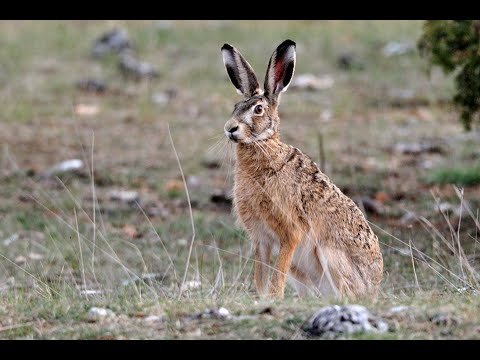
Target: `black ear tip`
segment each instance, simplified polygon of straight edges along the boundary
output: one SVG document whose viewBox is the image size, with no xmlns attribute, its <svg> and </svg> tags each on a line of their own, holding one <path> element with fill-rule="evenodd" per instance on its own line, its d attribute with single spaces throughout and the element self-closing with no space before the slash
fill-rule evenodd
<svg viewBox="0 0 480 360">
<path fill-rule="evenodd" d="M 230 44 L 226 43 L 222 46 L 221 50 L 223 51 L 224 50 L 233 50 L 233 48 Z"/>
<path fill-rule="evenodd" d="M 293 41 L 289 39 L 286 40 L 279 45 L 280 48 L 284 48 L 287 47 L 292 46 L 296 47 L 296 43 Z"/>
</svg>

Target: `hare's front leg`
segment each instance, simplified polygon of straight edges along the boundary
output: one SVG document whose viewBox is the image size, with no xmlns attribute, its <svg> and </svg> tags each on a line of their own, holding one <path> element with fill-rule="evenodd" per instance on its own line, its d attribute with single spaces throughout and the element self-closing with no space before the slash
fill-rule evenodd
<svg viewBox="0 0 480 360">
<path fill-rule="evenodd" d="M 255 272 L 254 276 L 257 293 L 259 295 L 264 295 L 266 291 L 268 283 L 269 276 L 270 260 L 272 245 L 269 241 L 263 241 L 258 239 L 255 243 Z"/>
<path fill-rule="evenodd" d="M 287 275 L 292 263 L 292 259 L 296 248 L 301 238 L 296 234 L 283 238 L 287 241 L 281 241 L 279 253 L 274 266 L 274 271 L 270 287 L 269 292 L 272 297 L 283 298 L 284 294 L 285 284 L 287 279 Z"/>
</svg>

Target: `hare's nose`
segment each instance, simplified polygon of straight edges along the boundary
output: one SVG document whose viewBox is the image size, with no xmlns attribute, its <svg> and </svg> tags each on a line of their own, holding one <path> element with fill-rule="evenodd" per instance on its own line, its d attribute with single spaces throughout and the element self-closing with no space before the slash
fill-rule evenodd
<svg viewBox="0 0 480 360">
<path fill-rule="evenodd" d="M 237 126 L 235 126 L 233 127 L 228 130 L 228 132 L 233 133 L 238 130 L 239 127 Z"/>
</svg>

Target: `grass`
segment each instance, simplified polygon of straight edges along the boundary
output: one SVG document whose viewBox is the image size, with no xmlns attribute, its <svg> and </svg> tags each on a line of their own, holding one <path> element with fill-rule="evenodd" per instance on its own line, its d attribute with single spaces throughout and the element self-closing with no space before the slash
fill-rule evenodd
<svg viewBox="0 0 480 360">
<path fill-rule="evenodd" d="M 233 146 L 225 141 L 221 128 L 238 98 L 225 73 L 219 50 L 224 41 L 237 46 L 262 78 L 271 50 L 286 37 L 298 42 L 296 73 L 330 74 L 335 80 L 333 88 L 319 92 L 289 90 L 281 99 L 282 138 L 319 161 L 318 132 L 323 134 L 326 173 L 351 197 L 389 195 L 380 204 L 381 214 L 366 214 L 380 240 L 385 263 L 385 275 L 378 302 L 363 304 L 388 321 L 392 331 L 382 335 L 358 335 L 359 339 L 479 338 L 478 298 L 478 205 L 480 201 L 479 182 L 463 183 L 447 180 L 465 188 L 423 181 L 424 163 L 431 163 L 436 170 L 458 162 L 474 177 L 477 166 L 474 137 L 466 138 L 454 112 L 443 101 L 453 92 L 452 80 L 434 71 L 428 76 L 424 62 L 415 51 L 396 57 L 384 57 L 380 50 L 389 41 L 415 42 L 420 33 L 422 21 L 332 21 L 75 21 L 0 22 L 0 43 L 5 50 L 0 55 L 0 232 L 0 338 L 54 339 L 103 338 L 194 338 L 297 339 L 306 337 L 299 328 L 320 306 L 332 304 L 329 299 L 298 299 L 290 286 L 284 301 L 257 299 L 254 289 L 251 245 L 244 231 L 237 228 L 230 207 L 209 201 L 214 191 L 232 188 Z M 158 80 L 133 82 L 120 77 L 114 55 L 95 61 L 88 56 L 92 41 L 104 31 L 115 26 L 126 28 L 140 58 L 157 66 L 162 74 Z M 395 143 L 433 138 L 449 141 L 449 152 L 442 154 L 403 155 L 390 150 Z M 84 160 L 83 176 L 70 174 L 44 180 L 42 171 L 61 161 L 75 158 Z M 394 107 L 387 95 L 392 88 L 410 89 L 430 100 Z M 74 88 L 75 81 L 88 76 L 104 79 L 109 89 L 102 95 L 81 92 Z M 212 307 L 226 307 L 234 317 L 228 320 L 208 319 L 188 321 L 188 316 Z M 110 200 L 110 190 L 137 190 L 139 203 L 124 203 Z M 345 53 L 351 53 L 364 68 L 347 71 L 337 68 L 337 57 Z M 110 308 L 118 316 L 100 321 L 89 321 L 87 313 L 92 306 Z M 447 201 L 456 206 L 468 204 L 460 219 L 450 212 L 438 212 L 438 203 Z M 73 104 L 95 104 L 99 114 L 90 117 L 73 114 Z M 175 88 L 177 95 L 165 105 L 154 104 L 152 94 Z M 429 318 L 443 312 L 456 321 L 436 326 Z M 391 315 L 388 309 L 399 304 L 413 307 L 407 314 Z M 148 315 L 162 316 L 163 321 L 147 323 Z M 414 214 L 409 222 L 402 218 L 407 211 Z M 328 120 L 320 114 L 327 109 L 332 115 Z M 188 200 L 181 173 L 188 185 Z M 219 167 L 204 164 L 217 161 Z"/>
<path fill-rule="evenodd" d="M 447 168 L 439 169 L 432 171 L 426 177 L 425 181 L 430 184 L 454 184 L 462 186 L 471 186 L 480 184 L 480 164 L 475 164 L 477 165 L 451 168 Z"/>
</svg>

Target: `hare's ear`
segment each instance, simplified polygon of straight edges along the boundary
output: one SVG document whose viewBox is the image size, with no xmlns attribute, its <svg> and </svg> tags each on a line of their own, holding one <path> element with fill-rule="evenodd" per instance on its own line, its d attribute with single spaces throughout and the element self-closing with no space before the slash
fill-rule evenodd
<svg viewBox="0 0 480 360">
<path fill-rule="evenodd" d="M 296 44 L 291 40 L 286 40 L 281 43 L 273 53 L 270 59 L 266 74 L 264 87 L 265 89 L 265 96 L 273 99 L 277 98 L 279 94 L 287 89 L 290 83 L 294 73 L 296 57 Z"/>
<path fill-rule="evenodd" d="M 231 81 L 237 90 L 238 93 L 248 98 L 262 93 L 256 76 L 251 66 L 244 58 L 239 51 L 229 44 L 224 44 L 221 49 L 224 63 Z"/>
</svg>

